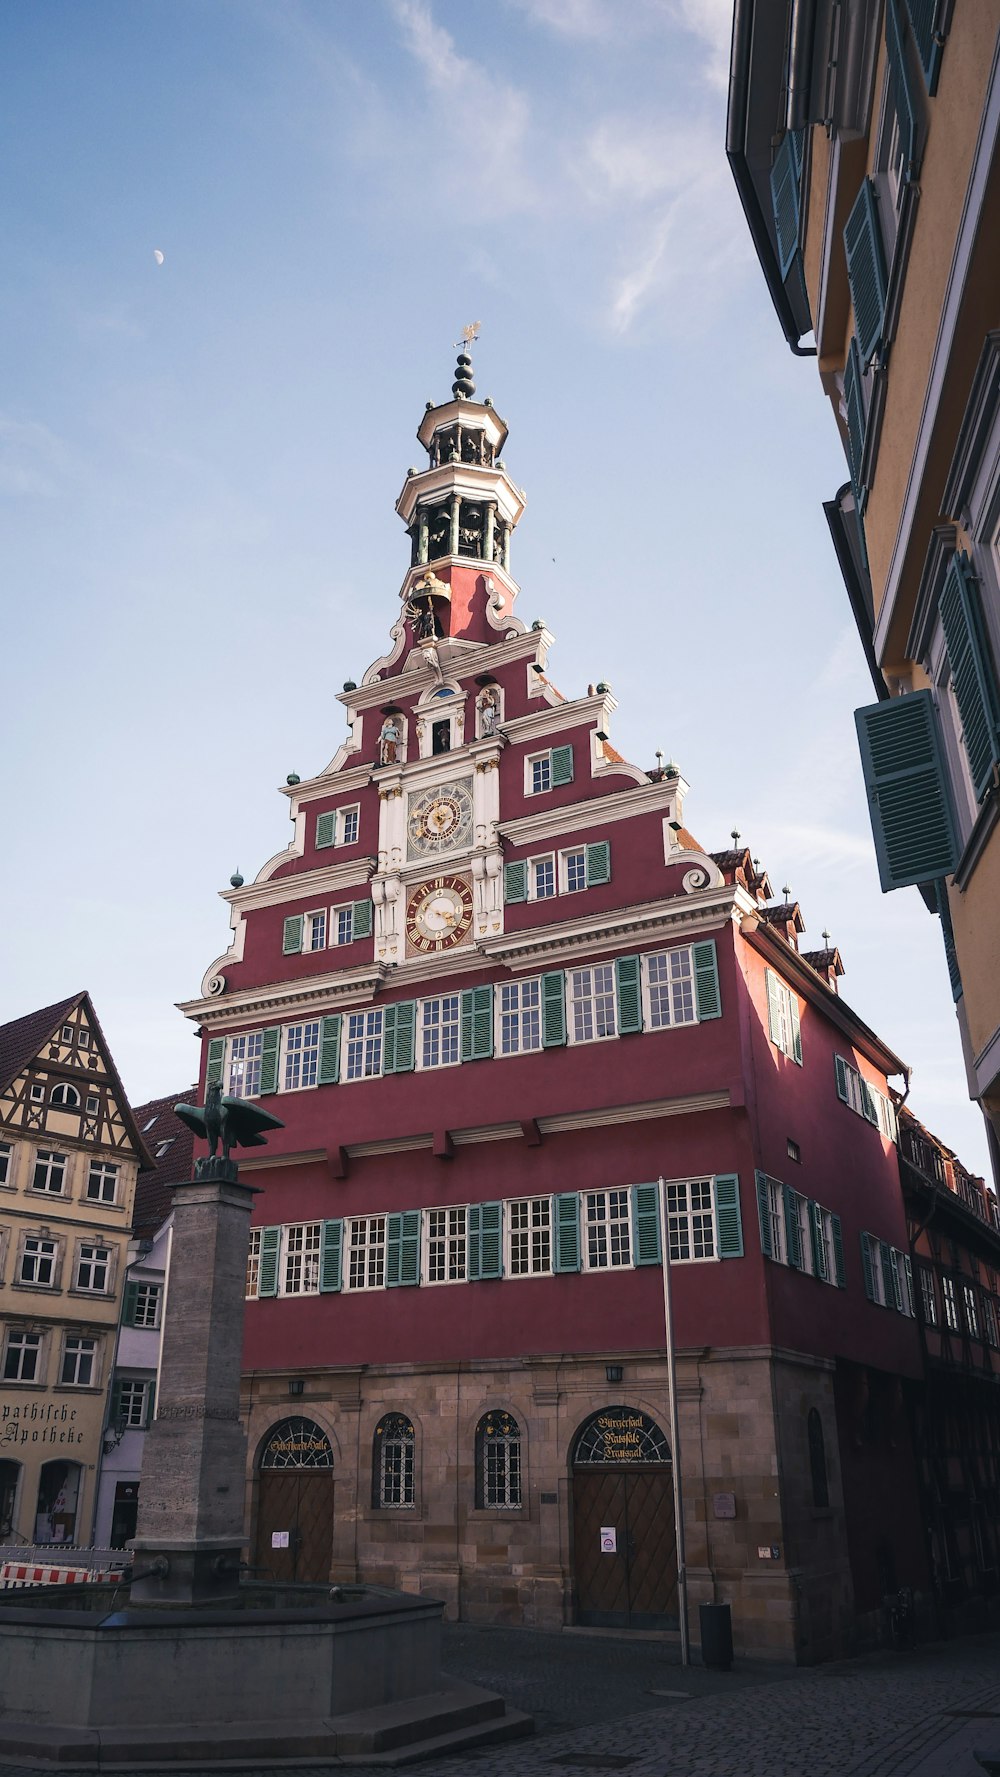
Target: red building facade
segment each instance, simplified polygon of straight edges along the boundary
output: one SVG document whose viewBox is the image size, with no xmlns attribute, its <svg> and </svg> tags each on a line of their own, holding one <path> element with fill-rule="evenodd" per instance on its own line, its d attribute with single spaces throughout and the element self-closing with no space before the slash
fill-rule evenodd
<svg viewBox="0 0 1000 1777">
<path fill-rule="evenodd" d="M 451 401 L 429 407 L 417 433 L 429 466 L 409 473 L 397 506 L 412 543 L 390 650 L 342 694 L 351 734 L 325 771 L 287 786 L 295 837 L 249 884 L 233 879 L 231 944 L 185 1009 L 204 1031 L 203 1074 L 234 1095 L 261 1095 L 286 1125 L 245 1167 L 256 1185 L 245 1342 L 250 1561 L 284 1578 L 363 1580 L 444 1595 L 452 1613 L 482 1620 L 660 1626 L 677 1622 L 678 1603 L 657 1183 L 666 1180 L 690 1603 L 729 1601 L 738 1648 L 809 1661 L 844 1648 L 881 1606 L 888 1551 L 898 1584 L 926 1585 L 923 1539 L 904 1394 L 921 1369 L 888 1078 L 904 1065 L 837 995 L 837 952 L 800 953 L 798 907 L 772 907 L 768 881 L 746 852 L 704 853 L 684 825 L 685 782 L 675 766 L 646 771 L 624 761 L 609 742 L 615 702 L 606 683 L 566 700 L 548 679 L 549 632 L 517 618 L 510 541 L 524 504 L 501 459 L 507 430 L 460 358 Z"/>
</svg>

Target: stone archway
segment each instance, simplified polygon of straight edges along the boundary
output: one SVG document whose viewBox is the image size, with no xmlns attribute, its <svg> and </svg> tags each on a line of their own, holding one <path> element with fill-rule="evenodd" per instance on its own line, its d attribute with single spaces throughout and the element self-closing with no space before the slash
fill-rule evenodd
<svg viewBox="0 0 1000 1777">
<path fill-rule="evenodd" d="M 328 1437 L 314 1421 L 294 1415 L 273 1425 L 263 1438 L 258 1457 L 257 1522 L 253 1565 L 259 1578 L 270 1577 L 281 1582 L 322 1583 L 328 1581 L 331 1567 L 334 1512 L 334 1457 Z"/>
<path fill-rule="evenodd" d="M 662 1431 L 653 1419 L 633 1407 L 609 1406 L 590 1416 L 577 1431 L 571 1451 L 573 1515 L 573 1572 L 577 1622 L 585 1625 L 641 1629 L 675 1628 L 678 1624 L 677 1560 L 670 1450 Z"/>
</svg>

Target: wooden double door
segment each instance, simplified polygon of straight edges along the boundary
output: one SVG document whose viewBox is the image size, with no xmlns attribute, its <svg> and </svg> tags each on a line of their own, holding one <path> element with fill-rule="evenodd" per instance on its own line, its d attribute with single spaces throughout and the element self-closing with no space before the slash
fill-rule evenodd
<svg viewBox="0 0 1000 1777">
<path fill-rule="evenodd" d="M 334 1475 L 332 1469 L 288 1468 L 260 1471 L 254 1567 L 258 1569 L 257 1578 L 300 1583 L 324 1583 L 330 1579 L 334 1517 Z"/>
<path fill-rule="evenodd" d="M 679 1619 L 677 1561 L 671 1466 L 667 1465 L 579 1466 L 573 1474 L 573 1550 L 577 1621 L 583 1625 L 645 1629 L 677 1628 Z M 614 1549 L 609 1549 L 607 1531 L 614 1531 Z"/>
</svg>

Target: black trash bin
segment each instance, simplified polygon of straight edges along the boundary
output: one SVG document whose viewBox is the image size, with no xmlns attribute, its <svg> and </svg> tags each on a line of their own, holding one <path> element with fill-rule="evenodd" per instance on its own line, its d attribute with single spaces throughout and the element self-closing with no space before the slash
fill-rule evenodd
<svg viewBox="0 0 1000 1777">
<path fill-rule="evenodd" d="M 728 1604 L 704 1604 L 699 1605 L 702 1661 L 705 1666 L 720 1670 L 730 1670 L 733 1660 L 731 1610 Z"/>
</svg>

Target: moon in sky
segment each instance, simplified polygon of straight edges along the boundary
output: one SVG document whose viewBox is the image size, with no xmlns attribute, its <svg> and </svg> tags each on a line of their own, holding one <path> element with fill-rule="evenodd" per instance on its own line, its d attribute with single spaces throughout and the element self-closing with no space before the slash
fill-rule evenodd
<svg viewBox="0 0 1000 1777">
<path fill-rule="evenodd" d="M 164 255 L 162 251 L 158 249 L 154 249 L 154 259 L 158 265 L 162 265 L 164 262 Z"/>
</svg>

